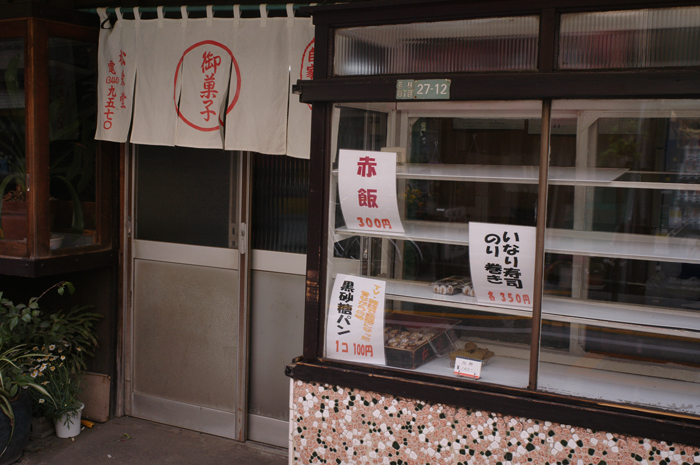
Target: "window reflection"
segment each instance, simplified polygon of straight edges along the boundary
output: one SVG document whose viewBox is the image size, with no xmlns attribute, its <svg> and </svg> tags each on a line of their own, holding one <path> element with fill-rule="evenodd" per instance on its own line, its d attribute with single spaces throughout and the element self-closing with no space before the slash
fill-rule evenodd
<svg viewBox="0 0 700 465">
<path fill-rule="evenodd" d="M 0 239 L 26 241 L 27 235 L 27 208 L 25 130 L 24 59 L 24 41 L 20 39 L 0 39 L 0 46 L 0 216 Z"/>
</svg>

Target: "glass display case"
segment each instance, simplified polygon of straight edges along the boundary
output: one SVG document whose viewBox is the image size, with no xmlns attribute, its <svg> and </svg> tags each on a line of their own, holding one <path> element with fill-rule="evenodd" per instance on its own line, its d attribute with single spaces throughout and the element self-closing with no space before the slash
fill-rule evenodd
<svg viewBox="0 0 700 465">
<path fill-rule="evenodd" d="M 327 265 L 325 358 L 371 364 L 459 380 L 454 361 L 465 359 L 479 361 L 479 383 L 528 388 L 533 324 L 540 327 L 537 390 L 661 409 L 700 417 L 698 375 L 700 364 L 700 280 L 698 151 L 700 132 L 700 100 L 555 100 L 543 124 L 549 125 L 547 180 L 539 179 L 544 104 L 539 101 L 478 102 L 412 102 L 336 104 L 333 109 Z M 338 275 L 345 285 L 355 282 L 354 312 L 367 318 L 354 277 L 368 278 L 385 287 L 383 314 L 371 319 L 383 322 L 383 357 L 370 356 L 348 357 L 342 342 L 350 341 L 342 292 L 338 290 Z M 362 172 L 361 162 L 344 163 L 342 159 L 356 153 L 360 160 L 373 160 L 379 172 L 384 157 L 396 168 L 381 182 L 395 184 L 395 203 L 403 232 L 391 231 L 366 216 L 386 214 L 380 190 L 376 206 L 357 218 L 360 228 L 353 219 L 371 189 L 346 186 Z M 542 280 L 540 287 L 524 284 L 534 273 L 534 257 L 537 220 L 543 203 L 546 208 Z M 370 347 L 370 330 L 354 334 L 350 347 Z M 533 321 L 533 294 L 542 293 L 541 321 Z M 472 244 L 477 229 L 490 231 L 484 243 Z M 482 292 L 484 267 L 494 290 Z M 546 183 L 546 203 L 540 202 L 541 183 Z M 476 249 L 485 249 L 487 262 Z"/>
<path fill-rule="evenodd" d="M 35 3 L 6 7 L 0 15 L 0 177 L 0 272 L 7 274 L 33 274 L 48 272 L 47 260 L 79 254 L 82 258 L 76 261 L 97 263 L 108 255 L 104 253 L 112 248 L 112 209 L 113 197 L 111 173 L 117 157 L 115 147 L 95 142 L 98 29 L 90 16 L 75 12 L 38 8 Z"/>
</svg>

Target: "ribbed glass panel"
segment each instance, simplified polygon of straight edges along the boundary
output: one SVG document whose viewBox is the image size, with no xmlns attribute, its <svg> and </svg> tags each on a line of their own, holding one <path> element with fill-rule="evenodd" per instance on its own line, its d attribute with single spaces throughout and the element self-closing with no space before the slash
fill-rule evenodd
<svg viewBox="0 0 700 465">
<path fill-rule="evenodd" d="M 647 68 L 653 67 L 700 66 L 700 7 L 683 7 L 681 8 L 653 9 L 589 13 L 564 14 L 561 18 L 559 62 L 559 69 Z"/>
<path fill-rule="evenodd" d="M 252 247 L 258 249 L 294 253 L 306 253 L 309 179 L 309 160 L 290 158 L 292 157 L 255 154 L 253 169 Z"/>
<path fill-rule="evenodd" d="M 335 50 L 334 73 L 339 76 L 363 75 L 400 74 L 432 72 L 505 71 L 537 70 L 539 16 L 527 16 L 410 24 L 349 28 L 337 30 L 335 38 Z"/>
</svg>

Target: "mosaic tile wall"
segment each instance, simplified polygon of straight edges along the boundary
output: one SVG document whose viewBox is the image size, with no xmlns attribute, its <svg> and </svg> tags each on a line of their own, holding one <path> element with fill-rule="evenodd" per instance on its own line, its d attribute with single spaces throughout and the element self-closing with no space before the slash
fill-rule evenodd
<svg viewBox="0 0 700 465">
<path fill-rule="evenodd" d="M 529 419 L 392 397 L 366 391 L 295 381 L 292 406 L 292 456 L 294 464 L 373 464 L 402 465 L 427 464 L 474 465 L 478 464 L 499 465 L 532 464 L 541 465 L 595 465 L 700 464 L 700 449 L 691 447 Z"/>
</svg>

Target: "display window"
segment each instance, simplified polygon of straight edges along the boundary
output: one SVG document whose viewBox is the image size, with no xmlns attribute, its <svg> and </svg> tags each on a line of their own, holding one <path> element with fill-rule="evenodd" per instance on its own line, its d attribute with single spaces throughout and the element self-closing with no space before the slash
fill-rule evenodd
<svg viewBox="0 0 700 465">
<path fill-rule="evenodd" d="M 3 58 L 0 71 L 0 159 L 0 240 L 27 240 L 26 181 L 24 174 L 26 164 L 25 135 L 25 92 L 24 85 L 25 63 L 24 54 L 25 44 L 23 38 L 0 39 L 0 53 Z"/>
<path fill-rule="evenodd" d="M 529 386 L 532 325 L 541 325 L 537 388 L 546 391 L 696 413 L 697 369 L 700 364 L 699 280 L 696 248 L 700 199 L 696 199 L 700 108 L 700 101 L 554 101 L 548 124 L 550 131 L 546 223 L 542 278 L 535 289 L 535 256 L 542 118 L 541 101 L 372 104 L 335 107 L 333 124 L 337 127 L 331 183 L 325 356 L 331 359 L 378 365 L 435 375 L 523 388 Z M 532 322 L 534 293 L 542 293 L 541 321 Z M 456 363 L 476 364 L 479 373 L 460 373 Z"/>
<path fill-rule="evenodd" d="M 30 12 L 9 10 L 0 15 L 0 152 L 0 269 L 6 275 L 35 276 L 54 274 L 63 271 L 105 266 L 113 261 L 114 217 L 117 183 L 112 182 L 118 160 L 118 146 L 95 142 L 98 28 L 83 26 L 83 18 L 72 18 L 66 23 L 42 17 L 30 17 Z"/>
<path fill-rule="evenodd" d="M 456 357 L 478 359 L 490 369 L 481 371 L 481 381 L 520 387 L 528 386 L 534 245 L 534 237 L 538 194 L 537 177 L 540 147 L 541 101 L 423 104 L 377 105 L 371 111 L 337 105 L 334 122 L 339 128 L 330 186 L 337 186 L 330 205 L 332 230 L 328 283 L 337 281 L 337 275 L 367 277 L 385 284 L 384 315 L 374 315 L 378 324 L 370 331 L 360 295 L 352 301 L 328 307 L 326 343 L 328 358 L 364 360 L 344 351 L 346 343 L 369 346 L 367 334 L 378 331 L 383 333 L 384 357 L 367 357 L 367 362 L 444 376 L 453 376 Z M 471 265 L 480 260 L 493 266 L 486 279 L 502 283 L 487 291 L 494 298 L 481 306 L 476 300 Z M 488 237 L 485 247 L 502 256 L 489 260 L 481 256 L 470 260 L 470 225 L 479 222 Z M 363 327 L 346 334 L 347 311 L 365 314 Z M 385 228 L 385 217 L 391 218 L 393 208 L 399 222 Z M 395 194 L 381 198 L 381 187 L 395 187 Z M 379 189 L 362 185 L 381 177 Z M 335 300 L 335 286 L 328 286 L 328 302 Z M 390 175 L 383 172 L 382 159 L 389 160 Z M 526 268 L 530 286 L 523 286 L 522 278 Z M 355 157 L 347 164 L 343 157 Z"/>
<path fill-rule="evenodd" d="M 370 23 L 350 6 L 315 16 L 319 64 L 313 81 L 298 83 L 302 101 L 313 104 L 305 358 L 292 368 L 303 381 L 344 382 L 354 387 L 536 418 L 545 418 L 600 429 L 613 420 L 627 433 L 665 438 L 677 433 L 680 420 L 691 443 L 700 421 L 700 290 L 698 243 L 700 223 L 700 105 L 697 75 L 700 7 L 686 3 L 672 8 L 649 1 L 647 9 L 610 5 L 608 11 L 593 11 L 593 6 L 567 2 L 557 6 L 512 7 L 520 16 L 486 5 L 475 10 L 455 4 L 433 13 L 423 3 L 398 15 L 378 6 Z"/>
<path fill-rule="evenodd" d="M 49 210 L 52 218 L 49 224 L 51 239 L 51 250 L 90 246 L 98 243 L 97 198 L 97 143 L 94 138 L 96 115 L 97 46 L 93 43 L 61 38 L 49 37 L 49 168 Z"/>
</svg>

